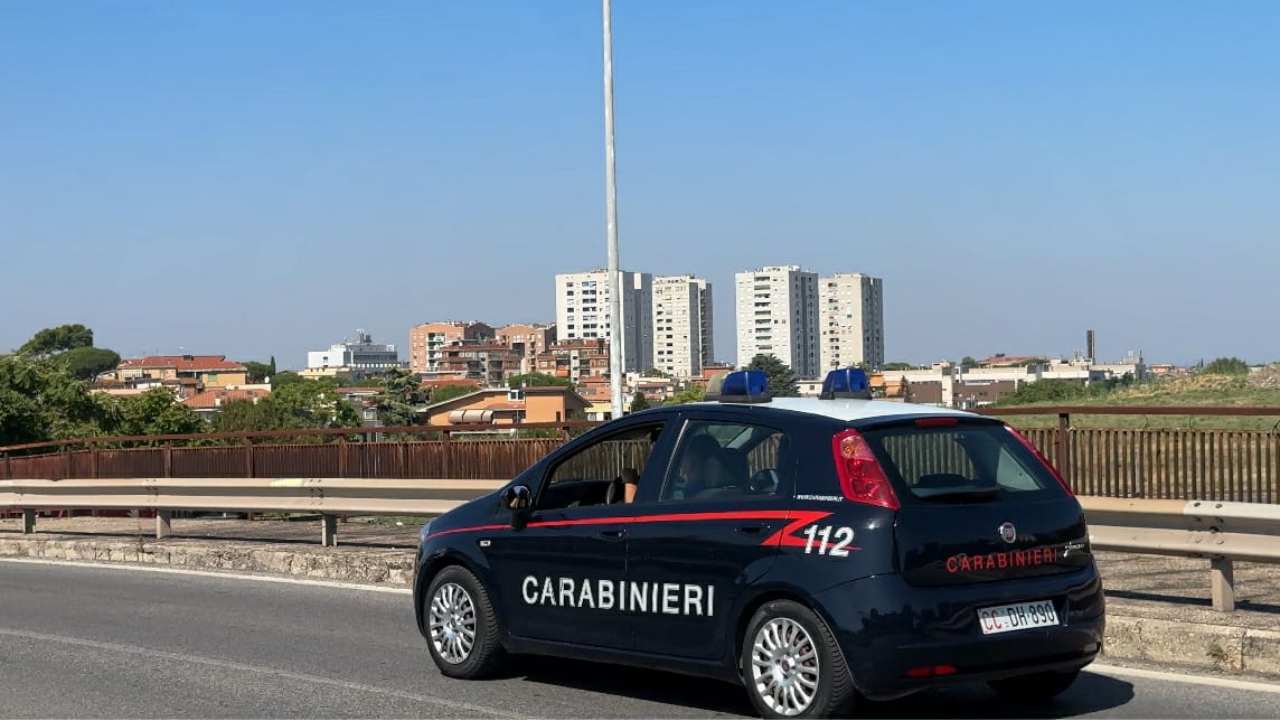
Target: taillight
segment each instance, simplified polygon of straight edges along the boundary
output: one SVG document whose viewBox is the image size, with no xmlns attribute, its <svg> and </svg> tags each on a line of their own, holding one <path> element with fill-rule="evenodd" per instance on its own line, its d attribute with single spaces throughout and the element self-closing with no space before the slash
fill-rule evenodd
<svg viewBox="0 0 1280 720">
<path fill-rule="evenodd" d="M 1005 425 L 1005 429 L 1011 433 L 1028 451 L 1032 453 L 1051 474 L 1069 495 L 1074 496 L 1074 492 L 1065 479 L 1056 468 L 1042 452 L 1028 439 L 1009 425 Z"/>
<path fill-rule="evenodd" d="M 958 424 L 958 418 L 945 416 L 943 417 L 929 417 L 915 419 L 914 424 L 918 427 L 937 427 L 954 426 Z"/>
<path fill-rule="evenodd" d="M 897 510 L 900 506 L 895 494 L 882 468 L 862 435 L 853 429 L 847 429 L 835 435 L 832 443 L 834 460 L 841 489 L 846 499 L 856 502 Z"/>
</svg>

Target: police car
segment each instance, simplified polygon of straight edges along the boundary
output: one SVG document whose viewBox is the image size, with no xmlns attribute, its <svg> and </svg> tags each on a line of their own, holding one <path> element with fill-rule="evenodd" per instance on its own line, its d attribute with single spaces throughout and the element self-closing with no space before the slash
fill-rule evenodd
<svg viewBox="0 0 1280 720">
<path fill-rule="evenodd" d="M 837 370 L 827 377 L 821 398 L 769 398 L 763 373 L 731 372 L 708 397 L 716 401 L 647 410 L 604 424 L 553 452 L 499 490 L 431 521 L 422 531 L 414 590 L 418 624 L 438 668 L 450 677 L 479 678 L 495 672 L 508 654 L 542 654 L 635 665 L 724 679 L 744 685 L 755 708 L 765 717 L 821 717 L 853 711 L 858 698 L 887 699 L 943 684 L 984 681 L 1000 695 L 1022 702 L 1044 701 L 1065 690 L 1101 649 L 1105 605 L 1081 507 L 1062 478 L 1026 439 L 999 421 L 959 411 L 872 400 L 861 370 Z"/>
</svg>

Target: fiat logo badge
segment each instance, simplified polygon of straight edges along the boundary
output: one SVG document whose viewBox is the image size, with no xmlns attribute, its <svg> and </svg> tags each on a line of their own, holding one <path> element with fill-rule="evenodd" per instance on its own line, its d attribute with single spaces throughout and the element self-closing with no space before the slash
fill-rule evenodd
<svg viewBox="0 0 1280 720">
<path fill-rule="evenodd" d="M 1016 527 L 1010 522 L 1005 522 L 998 527 L 998 534 L 1003 541 L 1010 544 L 1015 543 L 1017 539 L 1017 534 Z"/>
</svg>

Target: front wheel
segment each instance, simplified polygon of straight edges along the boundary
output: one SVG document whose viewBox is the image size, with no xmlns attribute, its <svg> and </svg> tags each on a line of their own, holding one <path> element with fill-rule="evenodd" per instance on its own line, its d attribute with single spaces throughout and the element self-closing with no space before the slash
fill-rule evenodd
<svg viewBox="0 0 1280 720">
<path fill-rule="evenodd" d="M 486 591 L 478 579 L 467 569 L 455 565 L 444 568 L 432 580 L 426 594 L 424 613 L 429 651 L 433 660 L 443 674 L 452 677 L 470 679 L 488 676 L 496 672 L 504 660 L 504 651 L 500 643 L 497 615 Z"/>
<path fill-rule="evenodd" d="M 851 710 L 855 694 L 848 667 L 832 633 L 824 621 L 803 605 L 792 601 L 780 600 L 767 603 L 757 610 L 747 628 L 740 659 L 742 676 L 752 703 L 761 716 L 769 718 L 800 718 L 841 716 Z"/>
<path fill-rule="evenodd" d="M 1063 672 L 1044 672 L 1002 679 L 989 682 L 989 686 L 1001 697 L 1018 703 L 1034 703 L 1048 701 L 1068 689 L 1075 681 L 1080 673 L 1078 669 L 1073 671 Z"/>
</svg>

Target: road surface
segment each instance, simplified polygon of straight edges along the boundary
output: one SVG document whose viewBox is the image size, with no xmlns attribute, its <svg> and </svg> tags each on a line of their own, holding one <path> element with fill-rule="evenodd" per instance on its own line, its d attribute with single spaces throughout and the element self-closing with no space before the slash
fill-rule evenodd
<svg viewBox="0 0 1280 720">
<path fill-rule="evenodd" d="M 558 717 L 681 717 L 749 714 L 742 690 L 730 685 L 660 673 L 552 659 L 525 661 L 503 679 L 481 682 L 450 681 L 436 671 L 415 628 L 408 594 L 214 576 L 50 564 L 0 562 L 0 715 L 8 717 Z M 1159 679 L 1119 669 L 1087 673 L 1067 694 L 1046 709 L 1002 704 L 982 687 L 945 690 L 863 708 L 871 716 L 916 717 L 1053 717 L 1080 716 L 1189 718 L 1274 717 L 1280 714 L 1280 695 L 1255 689 Z"/>
</svg>

